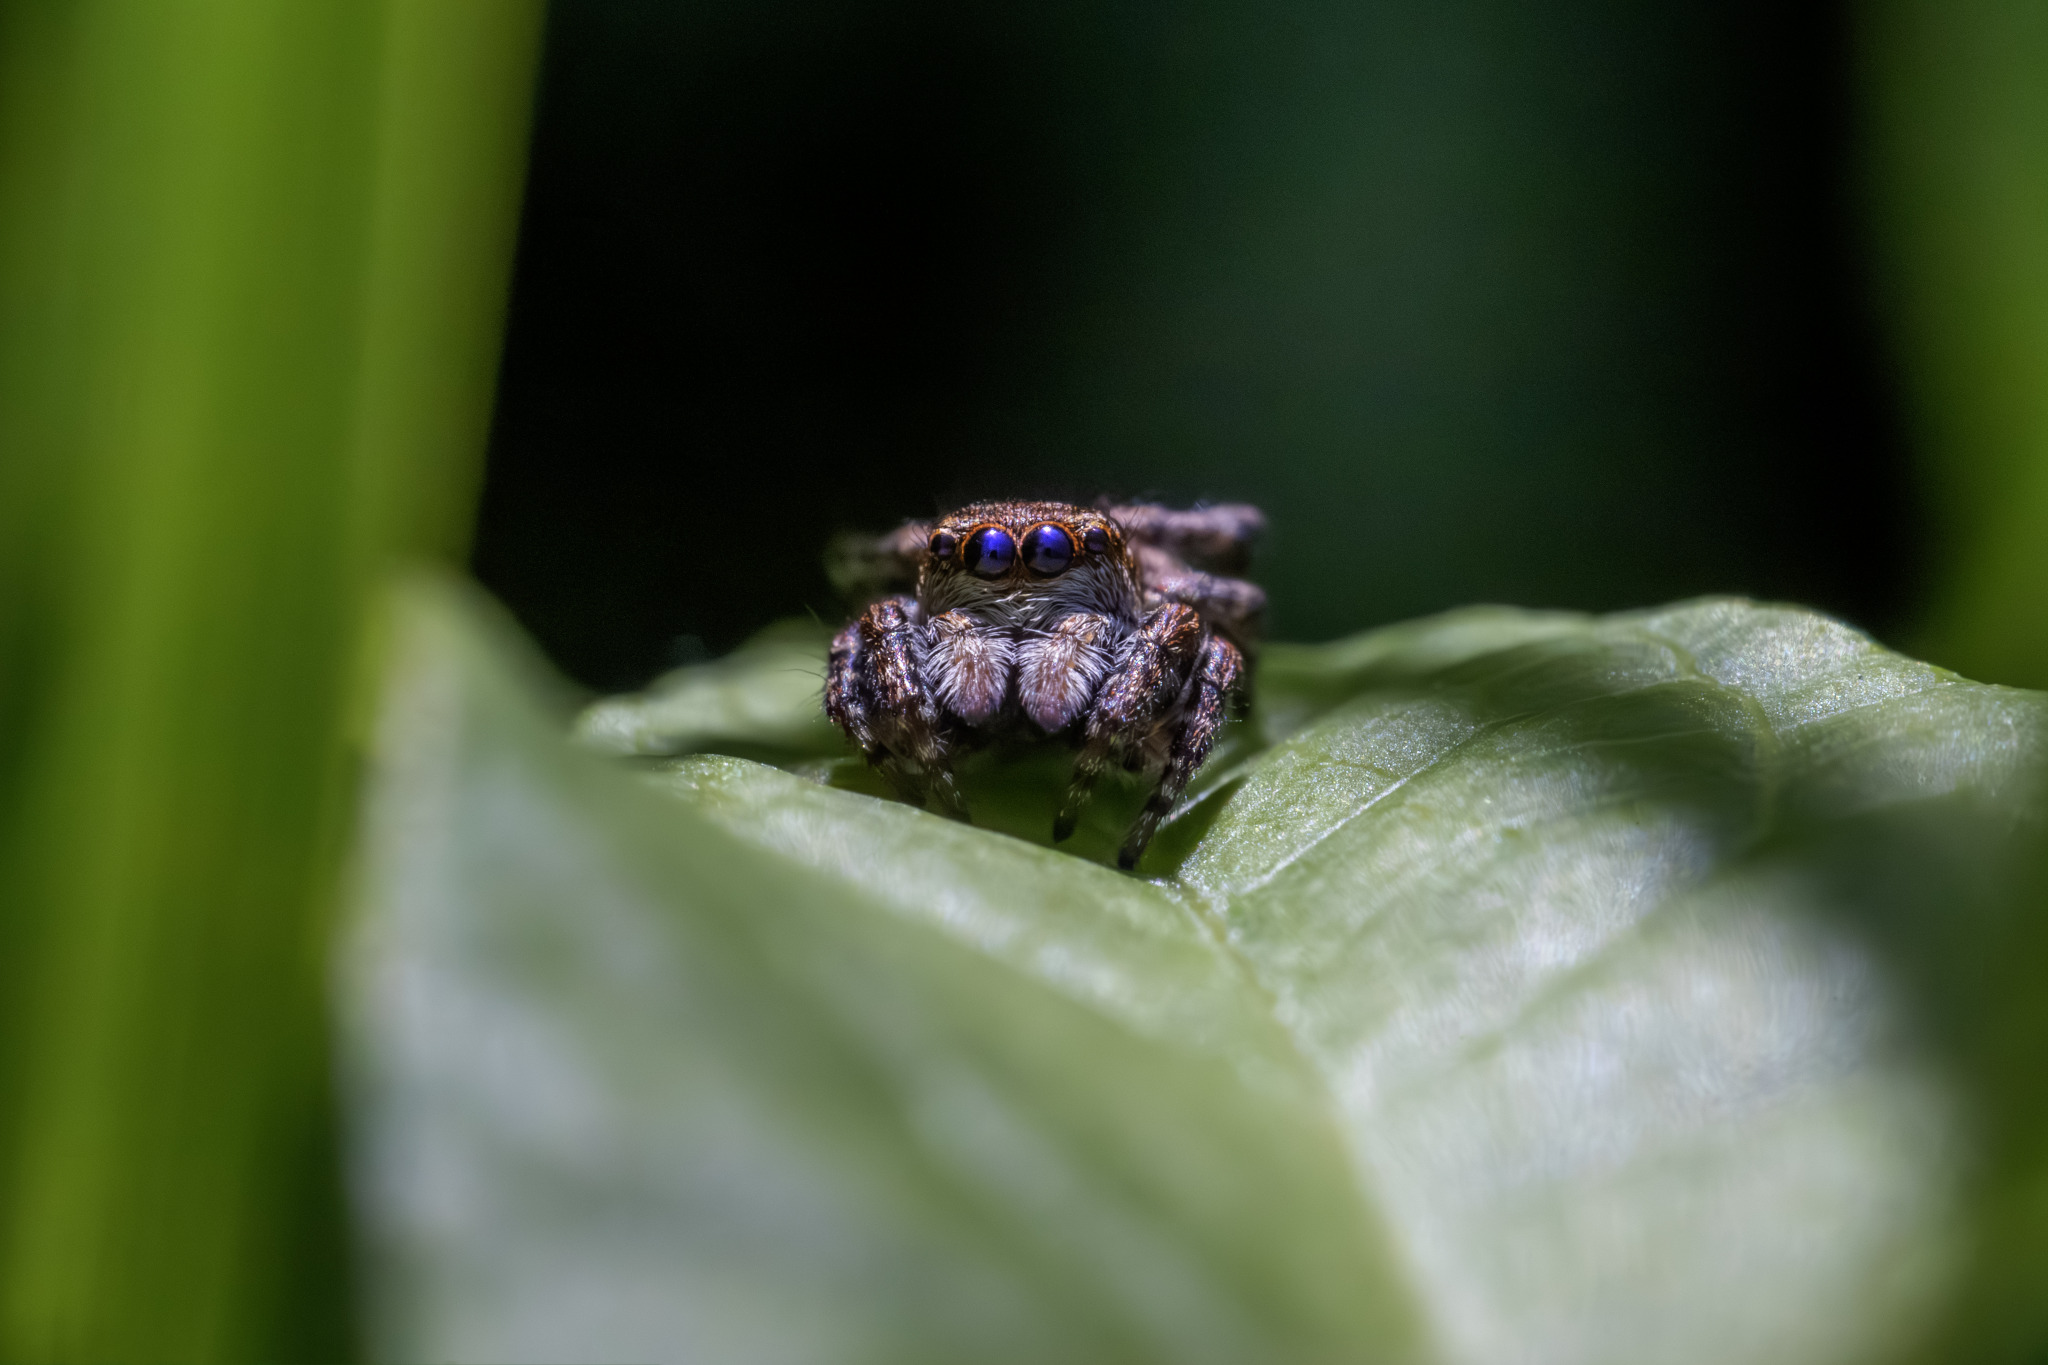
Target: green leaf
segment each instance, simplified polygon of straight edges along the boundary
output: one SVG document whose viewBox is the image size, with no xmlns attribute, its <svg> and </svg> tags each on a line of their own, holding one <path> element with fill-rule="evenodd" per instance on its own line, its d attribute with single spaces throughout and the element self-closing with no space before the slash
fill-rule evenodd
<svg viewBox="0 0 2048 1365">
<path fill-rule="evenodd" d="M 599 701 L 587 708 L 577 720 L 577 736 L 594 747 L 627 756 L 658 756 L 695 752 L 710 744 L 731 751 L 738 746 L 780 758 L 795 755 L 837 756 L 844 747 L 836 730 L 826 721 L 819 702 L 828 632 L 811 621 L 793 620 L 769 628 L 723 659 L 676 670 L 660 679 L 644 694 Z"/>
<path fill-rule="evenodd" d="M 2028 1331 L 2019 1294 L 1992 1287 L 1984 1251 L 2039 1245 L 1986 1212 L 2031 1169 L 2036 1107 L 2002 1097 L 2037 1056 L 2006 1029 L 2040 937 L 2010 912 L 2030 873 L 2048 698 L 1964 682 L 1807 612 L 1716 601 L 1609 619 L 1478 609 L 1262 659 L 1258 704 L 1134 877 L 999 831 L 953 823 L 866 793 L 799 728 L 816 693 L 749 710 L 727 704 L 770 656 L 706 666 L 584 718 L 585 738 L 630 734 L 636 751 L 699 749 L 634 771 L 563 743 L 507 633 L 444 588 L 410 597 L 364 853 L 364 920 L 348 973 L 364 1205 L 382 1269 L 378 1342 L 388 1358 L 1843 1361 L 1988 1347 Z M 1042 841 L 1059 763 L 1040 754 L 973 774 L 976 805 Z M 772 733 L 806 736 L 765 764 Z"/>
</svg>

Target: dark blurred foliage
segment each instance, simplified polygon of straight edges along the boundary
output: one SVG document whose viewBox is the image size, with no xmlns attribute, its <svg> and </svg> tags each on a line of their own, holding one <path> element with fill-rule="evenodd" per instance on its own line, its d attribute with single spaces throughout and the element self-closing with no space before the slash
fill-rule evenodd
<svg viewBox="0 0 2048 1365">
<path fill-rule="evenodd" d="M 1277 635 L 1314 639 L 1475 599 L 1603 609 L 1720 590 L 1810 602 L 1889 633 L 1914 603 L 1918 535 L 1894 392 L 1869 311 L 1855 218 L 1850 37 L 1838 6 L 1288 0 L 1270 4 L 934 6 L 917 0 L 782 0 L 683 6 L 646 0 L 556 0 L 475 566 L 566 669 L 592 685 L 617 687 L 795 611 L 835 614 L 817 550 L 835 527 L 883 527 L 973 495 L 1016 492 L 1256 500 L 1273 515 L 1261 566 Z"/>
</svg>

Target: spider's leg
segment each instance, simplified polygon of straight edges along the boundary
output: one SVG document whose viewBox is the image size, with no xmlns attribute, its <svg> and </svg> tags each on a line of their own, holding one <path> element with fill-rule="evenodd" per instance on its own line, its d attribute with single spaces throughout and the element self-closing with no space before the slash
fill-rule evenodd
<svg viewBox="0 0 2048 1365">
<path fill-rule="evenodd" d="M 1172 811 L 1195 772 L 1206 759 L 1245 673 L 1244 655 L 1227 639 L 1214 635 L 1204 646 L 1187 701 L 1175 724 L 1172 741 L 1158 784 L 1126 837 L 1117 857 L 1120 868 L 1133 868 L 1166 816 Z"/>
<path fill-rule="evenodd" d="M 1161 598 L 1190 606 L 1243 647 L 1254 644 L 1261 632 L 1267 594 L 1250 581 L 1193 570 L 1167 551 L 1142 544 L 1136 547 L 1136 555 L 1145 589 Z"/>
<path fill-rule="evenodd" d="M 1151 744 L 1166 717 L 1176 708 L 1191 685 L 1190 674 L 1208 634 L 1195 610 L 1182 604 L 1166 603 L 1153 610 L 1125 643 L 1110 674 L 1103 681 L 1088 712 L 1082 749 L 1076 759 L 1071 786 L 1053 827 L 1055 841 L 1071 835 L 1098 779 L 1113 761 L 1140 767 L 1156 760 Z"/>
<path fill-rule="evenodd" d="M 1265 516 L 1255 507 L 1245 504 L 1223 504 L 1191 509 L 1174 509 L 1154 504 L 1137 504 L 1102 508 L 1136 544 L 1152 546 L 1194 564 L 1226 573 L 1242 572 L 1248 562 L 1251 543 L 1265 528 Z"/>
<path fill-rule="evenodd" d="M 927 522 L 911 522 L 883 536 L 850 532 L 837 535 L 829 542 L 823 560 L 828 579 L 841 596 L 856 604 L 869 601 L 884 593 L 914 587 L 923 551 L 932 529 Z"/>
<path fill-rule="evenodd" d="M 824 706 L 828 719 L 865 752 L 872 746 L 872 732 L 864 692 L 861 686 L 858 664 L 861 641 L 860 624 L 855 622 L 847 625 L 835 636 L 829 652 L 827 677 L 824 694 Z"/>
<path fill-rule="evenodd" d="M 827 713 L 860 747 L 870 762 L 912 803 L 923 805 L 929 795 L 949 817 L 966 819 L 966 810 L 952 773 L 939 708 L 915 663 L 923 632 L 915 599 L 897 596 L 875 603 L 834 641 L 825 700 Z"/>
</svg>

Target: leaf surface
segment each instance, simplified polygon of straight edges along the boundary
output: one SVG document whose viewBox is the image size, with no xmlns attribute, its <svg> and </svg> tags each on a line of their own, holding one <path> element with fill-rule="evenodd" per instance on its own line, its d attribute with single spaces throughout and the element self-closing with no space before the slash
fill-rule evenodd
<svg viewBox="0 0 2048 1365">
<path fill-rule="evenodd" d="M 585 714 L 580 750 L 533 701 L 518 652 L 475 606 L 441 588 L 411 595 L 365 844 L 363 925 L 349 973 L 364 1203 L 383 1267 L 379 1343 L 391 1359 L 1855 1361 L 1942 1339 L 1968 1284 L 1987 1109 L 1956 990 L 1974 949 L 1924 951 L 1926 917 L 1949 914 L 1981 948 L 2021 877 L 2048 714 L 2042 696 L 1966 683 L 1807 612 L 1720 601 L 1607 618 L 1478 609 L 1262 659 L 1257 710 L 1220 751 L 1135 878 L 1043 845 L 1064 764 L 1059 754 L 989 759 L 967 776 L 980 828 L 881 799 L 816 737 L 815 694 L 769 680 L 799 666 L 793 645 L 709 665 Z M 669 757 L 636 771 L 587 752 L 592 744 Z M 1127 809 L 1107 802 L 1093 838 L 1105 854 Z"/>
</svg>

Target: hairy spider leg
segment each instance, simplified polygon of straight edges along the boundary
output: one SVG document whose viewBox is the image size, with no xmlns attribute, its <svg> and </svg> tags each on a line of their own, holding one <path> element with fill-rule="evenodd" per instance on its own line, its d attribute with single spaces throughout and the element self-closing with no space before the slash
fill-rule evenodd
<svg viewBox="0 0 2048 1365">
<path fill-rule="evenodd" d="M 1208 756 L 1244 674 L 1245 660 L 1238 648 L 1222 636 L 1212 636 L 1204 646 L 1190 697 L 1157 785 L 1118 851 L 1118 866 L 1127 870 L 1134 867 L 1163 821 L 1178 802 L 1191 778 Z"/>
<path fill-rule="evenodd" d="M 929 523 L 913 521 L 881 537 L 845 532 L 829 540 L 823 561 L 828 579 L 840 595 L 860 603 L 887 592 L 912 587 L 917 581 L 919 565 L 932 529 Z"/>
<path fill-rule="evenodd" d="M 1247 581 L 1192 570 L 1164 551 L 1142 544 L 1136 551 L 1146 589 L 1161 599 L 1182 603 L 1196 610 L 1210 623 L 1239 641 L 1255 639 L 1260 632 L 1267 599 L 1264 590 Z"/>
<path fill-rule="evenodd" d="M 1102 508 L 1137 544 L 1155 547 L 1203 567 L 1233 573 L 1242 571 L 1248 561 L 1251 543 L 1265 528 L 1265 516 L 1255 507 L 1245 504 L 1221 504 L 1203 508 L 1175 509 L 1155 504 L 1135 504 Z"/>
<path fill-rule="evenodd" d="M 1181 603 L 1167 603 L 1155 609 L 1126 643 L 1122 656 L 1099 690 L 1084 727 L 1085 742 L 1075 761 L 1073 779 L 1052 831 L 1056 842 L 1070 837 L 1102 773 L 1116 760 L 1135 768 L 1146 761 L 1146 742 L 1158 732 L 1189 690 L 1191 672 L 1208 634 L 1197 612 Z"/>
<path fill-rule="evenodd" d="M 834 641 L 826 700 L 827 714 L 853 736 L 866 756 L 907 799 L 920 806 L 933 797 L 944 814 L 966 820 L 966 807 L 953 776 L 937 706 L 913 661 L 919 640 L 918 609 L 914 599 L 898 597 L 878 601 Z"/>
</svg>

